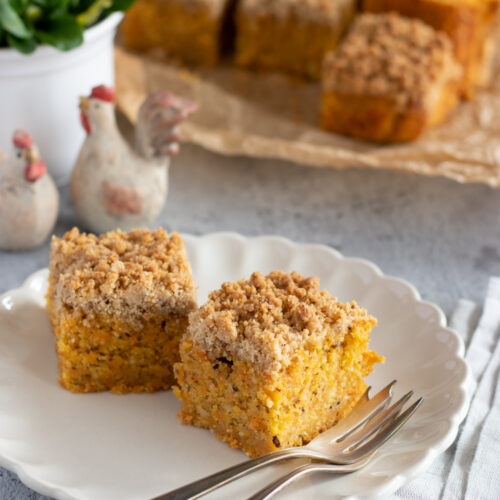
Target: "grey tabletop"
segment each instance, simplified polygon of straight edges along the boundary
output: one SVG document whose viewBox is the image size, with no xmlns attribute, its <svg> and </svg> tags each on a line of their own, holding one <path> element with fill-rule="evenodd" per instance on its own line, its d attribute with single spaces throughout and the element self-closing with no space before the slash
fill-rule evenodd
<svg viewBox="0 0 500 500">
<path fill-rule="evenodd" d="M 481 185 L 462 185 L 442 178 L 427 178 L 389 172 L 377 172 L 355 168 L 343 170 L 315 169 L 277 161 L 217 156 L 194 146 L 184 146 L 180 155 L 175 159 L 170 172 L 170 191 L 166 206 L 157 223 L 168 229 L 197 234 L 227 230 L 249 235 L 276 234 L 301 242 L 321 243 L 332 246 L 346 255 L 365 258 L 374 262 L 386 273 L 406 279 L 415 285 L 425 299 L 437 303 L 449 315 L 459 298 L 467 298 L 479 302 L 483 299 L 489 275 L 500 275 L 500 191 Z M 30 273 L 48 264 L 49 248 L 47 244 L 32 251 L 19 253 L 0 253 L 0 293 L 20 285 Z M 23 485 L 14 474 L 0 468 L 0 500 L 40 500 L 44 498 Z M 62 188 L 61 209 L 55 232 L 58 236 L 77 224 L 71 205 L 67 188 Z"/>
</svg>

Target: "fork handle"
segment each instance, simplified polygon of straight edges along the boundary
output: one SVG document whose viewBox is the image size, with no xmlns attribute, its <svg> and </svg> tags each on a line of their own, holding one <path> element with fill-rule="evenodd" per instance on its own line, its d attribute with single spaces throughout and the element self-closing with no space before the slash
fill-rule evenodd
<svg viewBox="0 0 500 500">
<path fill-rule="evenodd" d="M 348 465 L 323 464 L 319 463 L 309 463 L 294 469 L 288 473 L 282 476 L 247 499 L 248 500 L 267 500 L 283 489 L 297 479 L 311 473 L 324 471 L 328 472 L 347 473 L 358 469 L 356 468 L 352 468 Z"/>
<path fill-rule="evenodd" d="M 201 479 L 162 495 L 155 497 L 150 500 L 193 500 L 237 479 L 240 478 L 266 466 L 290 459 L 303 458 L 321 460 L 328 460 L 325 456 L 312 450 L 288 448 L 258 457 L 241 463 L 214 474 Z"/>
</svg>

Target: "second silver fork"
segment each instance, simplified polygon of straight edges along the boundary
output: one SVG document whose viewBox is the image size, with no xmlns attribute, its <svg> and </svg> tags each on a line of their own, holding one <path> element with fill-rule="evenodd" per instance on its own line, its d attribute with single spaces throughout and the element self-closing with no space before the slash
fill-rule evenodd
<svg viewBox="0 0 500 500">
<path fill-rule="evenodd" d="M 351 446 L 352 450 L 348 451 L 349 457 L 349 461 L 344 464 L 318 463 L 309 463 L 294 469 L 265 487 L 258 492 L 246 500 L 267 500 L 283 489 L 294 481 L 312 473 L 323 472 L 338 474 L 344 474 L 360 470 L 368 464 L 377 450 L 389 439 L 399 431 L 400 429 L 413 414 L 423 401 L 422 396 L 403 412 L 395 416 L 386 423 L 379 427 L 375 422 L 383 417 L 382 415 L 366 426 L 370 425 L 378 429 L 373 437 L 367 440 L 362 438 L 355 444 Z"/>
</svg>

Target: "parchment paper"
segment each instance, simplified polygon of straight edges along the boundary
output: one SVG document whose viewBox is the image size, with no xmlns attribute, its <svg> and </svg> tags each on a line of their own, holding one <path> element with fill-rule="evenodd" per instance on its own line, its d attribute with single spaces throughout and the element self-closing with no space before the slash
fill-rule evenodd
<svg viewBox="0 0 500 500">
<path fill-rule="evenodd" d="M 236 69 L 227 64 L 218 68 L 192 71 L 162 61 L 154 57 L 134 54 L 116 47 L 116 73 L 118 106 L 130 120 L 134 121 L 141 102 L 149 92 L 166 89 L 197 102 L 200 109 L 182 125 L 182 139 L 221 154 L 283 159 L 316 167 L 346 167 L 359 166 L 407 171 L 430 176 L 445 176 L 461 182 L 479 182 L 500 188 L 500 64 L 496 64 L 494 83 L 491 88 L 480 92 L 475 101 L 461 103 L 451 116 L 447 123 L 429 132 L 417 142 L 393 146 L 380 146 L 324 132 L 318 126 L 320 90 L 319 84 L 301 82 L 284 75 L 256 74 Z"/>
</svg>

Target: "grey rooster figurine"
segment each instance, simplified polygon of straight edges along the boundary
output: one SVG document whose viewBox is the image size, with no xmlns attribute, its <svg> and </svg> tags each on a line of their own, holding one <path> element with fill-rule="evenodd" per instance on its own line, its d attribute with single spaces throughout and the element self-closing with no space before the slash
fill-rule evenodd
<svg viewBox="0 0 500 500">
<path fill-rule="evenodd" d="M 92 89 L 90 96 L 80 98 L 81 122 L 87 134 L 72 173 L 71 190 L 75 211 L 85 227 L 93 232 L 100 233 L 116 229 L 128 230 L 152 223 L 162 210 L 167 197 L 169 159 L 179 151 L 178 125 L 197 109 L 196 104 L 164 91 L 154 93 L 148 96 L 140 107 L 135 128 L 135 145 L 130 145 L 117 126 L 114 101 L 114 89 L 102 85 Z"/>
<path fill-rule="evenodd" d="M 59 196 L 56 186 L 47 171 L 45 163 L 41 160 L 38 149 L 29 134 L 22 130 L 17 130 L 13 136 L 14 156 L 10 157 L 0 151 L 0 249 L 7 250 L 21 250 L 33 248 L 43 243 L 52 230 L 56 221 L 59 203 Z"/>
</svg>

